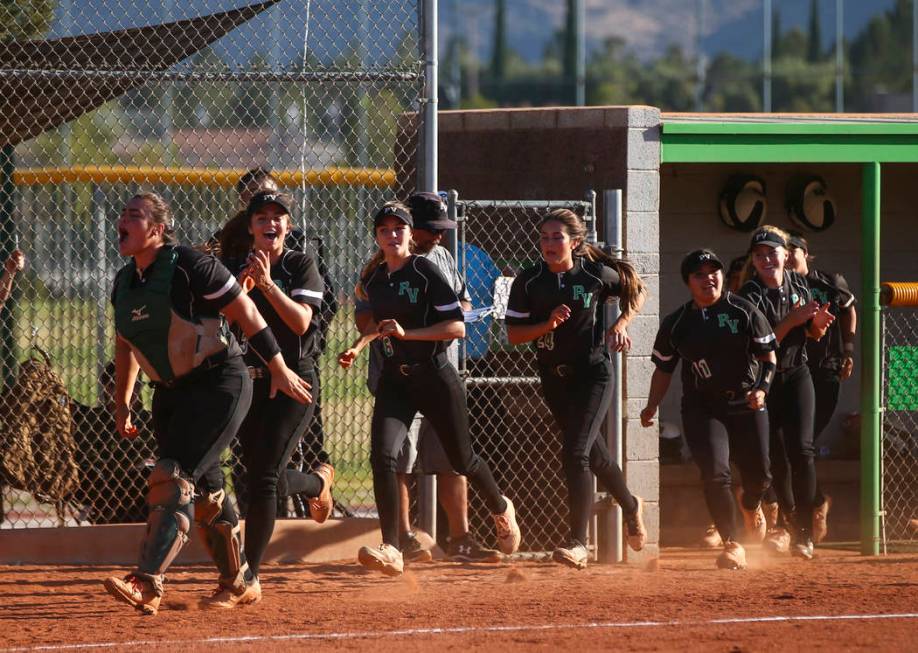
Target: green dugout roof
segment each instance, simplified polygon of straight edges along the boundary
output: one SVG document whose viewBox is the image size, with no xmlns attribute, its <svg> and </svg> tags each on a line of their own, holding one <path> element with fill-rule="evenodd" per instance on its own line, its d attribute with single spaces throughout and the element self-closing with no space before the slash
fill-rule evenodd
<svg viewBox="0 0 918 653">
<path fill-rule="evenodd" d="M 918 162 L 918 114 L 696 114 L 662 113 L 662 163 L 905 163 Z"/>
</svg>

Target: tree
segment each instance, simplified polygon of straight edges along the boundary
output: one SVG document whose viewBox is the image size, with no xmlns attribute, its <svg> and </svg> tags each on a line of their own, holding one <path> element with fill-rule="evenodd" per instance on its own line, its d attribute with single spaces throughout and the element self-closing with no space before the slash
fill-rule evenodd
<svg viewBox="0 0 918 653">
<path fill-rule="evenodd" d="M 19 40 L 28 40 L 44 36 L 47 32 L 53 19 L 56 6 L 56 0 L 20 0 L 16 2 L 3 1 L 0 5 L 0 42 L 5 42 Z"/>
<path fill-rule="evenodd" d="M 508 55 L 508 51 L 506 27 L 506 0 L 496 0 L 495 15 L 494 44 L 490 71 L 493 81 L 497 82 L 501 82 L 505 79 L 506 73 Z"/>
<path fill-rule="evenodd" d="M 564 80 L 568 82 L 576 82 L 577 55 L 577 37 L 576 32 L 577 24 L 575 12 L 576 12 L 576 0 L 566 0 L 566 14 L 565 25 L 563 35 L 562 68 Z"/>
<path fill-rule="evenodd" d="M 811 0 L 809 22 L 807 38 L 807 61 L 811 63 L 816 63 L 822 60 L 821 50 L 822 46 L 822 42 L 818 0 Z"/>
</svg>

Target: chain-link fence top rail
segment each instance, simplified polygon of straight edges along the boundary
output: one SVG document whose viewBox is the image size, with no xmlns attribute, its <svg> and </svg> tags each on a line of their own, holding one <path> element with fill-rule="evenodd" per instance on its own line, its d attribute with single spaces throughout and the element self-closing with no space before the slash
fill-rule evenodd
<svg viewBox="0 0 918 653">
<path fill-rule="evenodd" d="M 918 308 L 887 308 L 883 309 L 883 439 L 883 499 L 885 538 L 887 542 L 910 541 L 918 545 L 918 530 L 914 526 L 914 520 L 918 520 Z"/>
<path fill-rule="evenodd" d="M 529 345 L 516 347 L 509 345 L 503 316 L 512 280 L 519 272 L 539 261 L 538 224 L 551 209 L 568 208 L 592 221 L 591 205 L 584 202 L 460 201 L 456 209 L 460 219 L 458 263 L 467 284 L 474 308 L 495 305 L 497 318 L 491 317 L 467 325 L 466 337 L 462 344 L 462 367 L 466 376 L 471 432 L 476 449 L 490 463 L 500 487 L 514 501 L 523 535 L 522 552 L 546 552 L 570 540 L 567 492 L 561 468 L 560 433 L 541 394 L 535 355 Z M 470 494 L 470 526 L 477 539 L 495 545 L 492 522 L 481 497 L 474 490 Z"/>
<path fill-rule="evenodd" d="M 54 511 L 41 501 L 56 503 L 60 520 L 98 523 L 143 520 L 142 466 L 153 454 L 149 427 L 134 441 L 119 441 L 113 427 L 102 372 L 112 356 L 111 280 L 124 261 L 118 255 L 113 224 L 126 200 L 139 189 L 159 192 L 171 202 L 180 242 L 196 245 L 208 239 L 239 207 L 234 185 L 245 169 L 268 166 L 296 198 L 295 225 L 321 240 L 321 249 L 340 303 L 320 365 L 326 446 L 337 469 L 336 500 L 353 513 L 373 508 L 368 446 L 371 399 L 365 387 L 365 368 L 343 373 L 333 359 L 352 337 L 352 291 L 359 269 L 373 250 L 368 216 L 393 193 L 395 170 L 415 171 L 417 115 L 424 89 L 418 0 L 275 0 L 260 3 L 243 0 L 28 0 L 0 4 L 0 250 L 3 260 L 18 242 L 28 260 L 1 315 L 0 352 L 6 386 L 0 420 L 0 528 L 55 524 Z M 33 343 L 47 352 L 66 392 L 56 403 L 69 405 L 70 433 L 61 433 L 63 467 L 79 469 L 65 484 L 45 482 L 64 468 L 44 469 L 23 462 L 50 433 L 13 419 L 27 409 L 12 400 L 12 384 L 32 381 L 17 377 Z M 239 478 L 238 461 L 226 460 L 231 482 Z"/>
</svg>

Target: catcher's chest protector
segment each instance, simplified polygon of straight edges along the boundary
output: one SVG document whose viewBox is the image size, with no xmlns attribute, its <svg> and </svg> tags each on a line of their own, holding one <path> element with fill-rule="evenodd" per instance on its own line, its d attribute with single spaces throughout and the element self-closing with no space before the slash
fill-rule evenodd
<svg viewBox="0 0 918 653">
<path fill-rule="evenodd" d="M 163 246 L 143 283 L 133 285 L 137 275 L 133 260 L 118 273 L 115 300 L 115 324 L 118 335 L 128 342 L 142 369 L 152 381 L 170 381 L 189 372 L 208 356 L 228 346 L 223 319 L 209 318 L 193 322 L 182 318 L 176 313 L 172 304 L 171 293 L 178 257 L 175 247 Z"/>
</svg>

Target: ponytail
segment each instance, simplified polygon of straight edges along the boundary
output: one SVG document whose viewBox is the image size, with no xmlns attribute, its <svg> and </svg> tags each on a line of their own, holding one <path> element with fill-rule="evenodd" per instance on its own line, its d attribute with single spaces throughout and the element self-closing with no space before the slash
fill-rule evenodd
<svg viewBox="0 0 918 653">
<path fill-rule="evenodd" d="M 225 259 L 244 259 L 252 248 L 253 238 L 248 231 L 249 216 L 246 210 L 240 210 L 226 223 L 219 233 L 219 239 L 221 256 Z"/>
<path fill-rule="evenodd" d="M 555 221 L 562 223 L 571 239 L 580 239 L 580 244 L 572 253 L 576 256 L 582 256 L 588 260 L 600 263 L 613 269 L 619 274 L 621 289 L 619 296 L 619 304 L 623 314 L 632 314 L 638 310 L 646 293 L 646 287 L 631 263 L 625 260 L 614 257 L 586 241 L 586 226 L 577 214 L 570 210 L 564 208 L 552 210 L 538 224 L 539 230 L 546 222 Z"/>
<path fill-rule="evenodd" d="M 631 314 L 636 312 L 642 304 L 642 297 L 646 295 L 646 286 L 631 263 L 625 260 L 614 257 L 592 244 L 584 242 L 575 250 L 574 254 L 582 256 L 588 260 L 600 263 L 614 269 L 619 276 L 621 289 L 619 296 L 619 304 L 623 314 Z"/>
<path fill-rule="evenodd" d="M 378 249 L 364 266 L 361 271 L 359 279 L 355 287 L 355 294 L 357 298 L 363 301 L 368 301 L 368 296 L 366 290 L 366 284 L 372 274 L 383 262 L 385 257 L 382 250 Z"/>
</svg>

